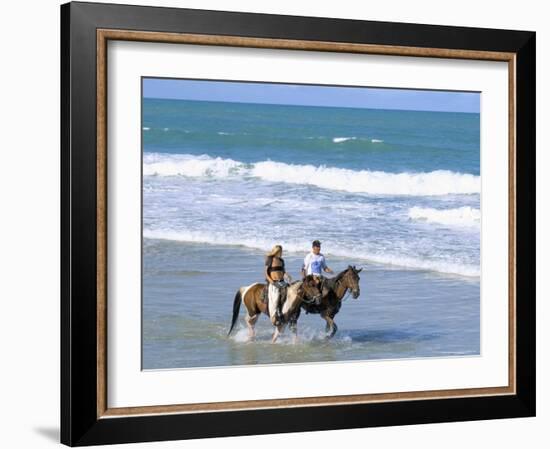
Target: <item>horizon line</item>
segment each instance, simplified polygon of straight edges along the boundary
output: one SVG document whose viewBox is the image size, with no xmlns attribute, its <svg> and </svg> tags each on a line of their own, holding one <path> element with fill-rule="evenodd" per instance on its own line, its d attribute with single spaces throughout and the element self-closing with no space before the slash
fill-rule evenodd
<svg viewBox="0 0 550 449">
<path fill-rule="evenodd" d="M 349 106 L 314 105 L 308 104 L 290 104 L 286 103 L 264 102 L 234 101 L 214 100 L 208 100 L 162 97 L 153 97 L 142 95 L 143 99 L 159 100 L 182 101 L 196 102 L 217 103 L 241 104 L 258 105 L 270 105 L 277 106 L 300 107 L 329 108 L 356 109 L 376 110 L 395 111 L 420 112 L 437 112 L 448 113 L 471 114 L 479 114 L 482 112 L 468 111 L 458 111 L 434 109 L 409 109 L 389 108 L 371 107 Z"/>
</svg>

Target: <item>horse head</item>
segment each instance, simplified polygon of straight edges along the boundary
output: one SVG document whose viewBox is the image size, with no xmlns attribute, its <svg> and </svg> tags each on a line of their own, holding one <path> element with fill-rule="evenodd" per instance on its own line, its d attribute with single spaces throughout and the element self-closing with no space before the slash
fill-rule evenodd
<svg viewBox="0 0 550 449">
<path fill-rule="evenodd" d="M 349 265 L 347 269 L 342 277 L 343 285 L 351 291 L 351 294 L 354 299 L 358 298 L 360 294 L 360 288 L 359 284 L 360 278 L 358 274 L 362 271 L 362 267 L 358 269 L 354 266 Z"/>
<path fill-rule="evenodd" d="M 307 275 L 303 280 L 301 287 L 301 294 L 307 298 L 316 302 L 320 301 L 322 296 L 322 292 L 320 288 L 320 285 L 317 279 L 312 275 Z"/>
<path fill-rule="evenodd" d="M 307 301 L 320 301 L 322 296 L 319 284 L 312 275 L 309 275 L 301 281 L 296 281 L 289 285 L 282 310 L 284 322 L 287 322 L 299 307 L 303 301 L 307 298 Z"/>
</svg>

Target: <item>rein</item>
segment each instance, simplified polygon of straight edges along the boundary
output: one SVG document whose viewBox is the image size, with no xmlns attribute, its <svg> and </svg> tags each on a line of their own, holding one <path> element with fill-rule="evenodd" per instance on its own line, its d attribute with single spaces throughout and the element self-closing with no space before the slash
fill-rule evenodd
<svg viewBox="0 0 550 449">
<path fill-rule="evenodd" d="M 347 288 L 346 287 L 346 291 L 343 298 L 339 301 L 343 302 L 347 300 L 351 294 L 351 289 Z"/>
<path fill-rule="evenodd" d="M 342 297 L 339 301 L 343 302 L 347 300 L 351 294 L 352 292 L 350 288 L 349 287 L 345 287 L 345 289 L 344 293 Z M 302 294 L 302 302 L 306 304 L 310 304 L 314 303 L 314 299 L 308 299 L 304 291 Z M 343 280 L 345 276 L 341 276 L 341 277 L 335 280 L 333 285 L 336 289 L 340 287 Z M 328 279 L 325 278 L 323 281 L 323 284 L 321 284 L 321 291 L 323 290 L 324 284 Z M 329 289 L 333 289 L 330 286 Z"/>
<path fill-rule="evenodd" d="M 303 303 L 308 305 L 312 304 L 316 304 L 316 301 L 312 298 L 310 299 L 306 294 L 305 290 L 304 290 L 301 295 L 301 300 Z M 322 297 L 322 291 L 324 284 L 325 280 L 323 280 L 320 288 L 321 292 L 321 299 Z"/>
<path fill-rule="evenodd" d="M 349 287 L 345 287 L 344 295 L 340 301 L 343 302 L 347 300 L 351 294 L 351 290 Z M 339 283 L 342 281 L 342 277 L 335 282 L 336 283 L 334 284 Z"/>
<path fill-rule="evenodd" d="M 305 292 L 305 287 L 301 294 L 301 301 L 306 304 L 311 304 L 315 302 L 314 299 L 307 299 L 307 296 Z"/>
<path fill-rule="evenodd" d="M 344 297 L 341 300 L 341 302 L 343 302 L 347 300 L 350 296 L 351 294 L 351 290 L 348 288 L 346 293 Z"/>
</svg>

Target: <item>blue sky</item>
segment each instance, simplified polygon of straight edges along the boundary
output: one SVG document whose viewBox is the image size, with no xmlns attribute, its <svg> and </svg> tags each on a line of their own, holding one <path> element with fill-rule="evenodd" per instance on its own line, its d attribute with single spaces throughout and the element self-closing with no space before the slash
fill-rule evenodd
<svg viewBox="0 0 550 449">
<path fill-rule="evenodd" d="M 343 87 L 241 82 L 143 78 L 143 95 L 147 98 L 181 99 L 205 101 L 216 101 L 273 104 L 344 107 L 386 109 L 462 112 L 480 112 L 480 93 L 440 91 Z"/>
</svg>

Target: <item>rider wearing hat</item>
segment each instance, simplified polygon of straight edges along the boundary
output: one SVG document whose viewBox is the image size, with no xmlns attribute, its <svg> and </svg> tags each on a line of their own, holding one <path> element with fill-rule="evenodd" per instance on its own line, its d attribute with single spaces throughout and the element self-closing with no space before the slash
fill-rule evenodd
<svg viewBox="0 0 550 449">
<path fill-rule="evenodd" d="M 320 252 L 321 248 L 321 244 L 319 240 L 314 240 L 312 243 L 312 251 L 305 256 L 304 261 L 301 272 L 303 278 L 307 275 L 312 275 L 320 279 L 323 272 L 333 273 L 333 270 L 326 265 L 325 256 Z"/>
<path fill-rule="evenodd" d="M 323 278 L 322 273 L 324 272 L 333 273 L 333 270 L 326 265 L 325 256 L 320 252 L 321 244 L 319 240 L 314 240 L 312 243 L 312 251 L 305 256 L 303 265 L 301 271 L 302 277 L 304 278 L 308 275 L 312 275 L 317 280 L 318 284 L 323 284 Z M 315 302 L 316 306 L 320 304 L 320 299 Z"/>
</svg>

